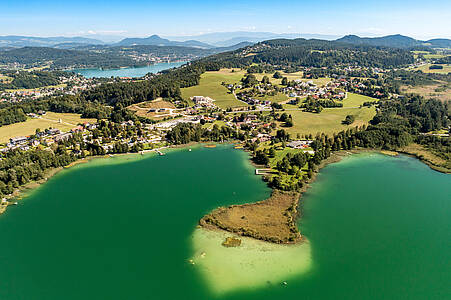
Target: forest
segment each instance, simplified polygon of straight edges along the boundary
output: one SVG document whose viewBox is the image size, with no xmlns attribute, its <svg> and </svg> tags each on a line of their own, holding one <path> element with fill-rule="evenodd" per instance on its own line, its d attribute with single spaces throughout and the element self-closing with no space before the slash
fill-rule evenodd
<svg viewBox="0 0 451 300">
<path fill-rule="evenodd" d="M 11 89 L 33 89 L 48 86 L 59 85 L 61 77 L 67 77 L 71 75 L 65 72 L 55 71 L 51 72 L 43 71 L 30 71 L 32 72 L 24 71 L 20 71 L 16 72 L 12 71 L 1 71 L 2 74 L 12 78 L 12 81 L 8 83 L 4 83 L 0 82 L 0 90 Z"/>
<path fill-rule="evenodd" d="M 25 47 L 23 48 L 13 49 L 6 51 L 0 51 L 0 65 L 16 64 L 17 63 L 26 67 L 26 68 L 39 67 L 46 65 L 50 65 L 52 69 L 79 68 L 118 68 L 124 66 L 141 66 L 146 64 L 142 62 L 137 62 L 131 58 L 123 55 L 104 53 L 98 53 L 86 51 L 57 49 L 44 47 Z"/>
</svg>

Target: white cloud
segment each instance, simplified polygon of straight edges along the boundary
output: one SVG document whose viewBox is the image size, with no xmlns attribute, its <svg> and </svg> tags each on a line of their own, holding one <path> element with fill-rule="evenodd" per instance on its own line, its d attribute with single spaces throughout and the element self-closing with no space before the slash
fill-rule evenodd
<svg viewBox="0 0 451 300">
<path fill-rule="evenodd" d="M 119 35 L 124 34 L 128 32 L 127 30 L 89 30 L 85 31 L 79 31 L 76 33 L 68 33 L 68 35 L 72 35 L 76 34 L 81 35 Z"/>
</svg>

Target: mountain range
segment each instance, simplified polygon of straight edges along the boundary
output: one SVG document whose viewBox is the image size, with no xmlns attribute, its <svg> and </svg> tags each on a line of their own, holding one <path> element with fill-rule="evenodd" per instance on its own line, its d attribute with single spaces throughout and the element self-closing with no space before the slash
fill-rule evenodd
<svg viewBox="0 0 451 300">
<path fill-rule="evenodd" d="M 117 46 L 124 46 L 143 45 L 166 46 L 178 46 L 189 47 L 200 48 L 207 49 L 214 48 L 216 47 L 196 40 L 178 41 L 172 41 L 168 39 L 164 39 L 157 35 L 153 35 L 146 38 L 126 38 L 115 44 Z"/>
<path fill-rule="evenodd" d="M 102 45 L 107 47 L 116 46 L 134 46 L 138 45 L 159 46 L 170 46 L 187 47 L 203 49 L 228 48 L 236 48 L 238 45 L 245 46 L 262 41 L 276 39 L 294 39 L 298 38 L 330 40 L 357 45 L 366 45 L 399 48 L 429 47 L 434 48 L 451 48 L 451 39 L 432 39 L 424 41 L 401 35 L 392 35 L 381 37 L 360 37 L 356 35 L 347 35 L 341 38 L 331 35 L 307 34 L 297 34 L 291 33 L 281 34 L 266 32 L 251 32 L 239 31 L 237 32 L 225 32 L 211 33 L 194 36 L 184 36 L 162 37 L 155 35 L 143 38 L 126 38 L 114 43 L 107 43 L 99 39 L 83 37 L 38 37 L 16 36 L 0 36 L 0 49 L 27 47 L 50 47 L 64 49 L 75 49 L 89 45 Z"/>
<path fill-rule="evenodd" d="M 194 39 L 198 41 L 219 47 L 230 46 L 242 42 L 250 42 L 255 43 L 267 40 L 274 39 L 280 39 L 284 38 L 289 39 L 302 38 L 311 39 L 311 38 L 327 40 L 333 40 L 339 38 L 339 36 L 331 35 L 313 34 L 285 33 L 257 32 L 239 31 L 234 32 L 220 32 L 210 33 L 193 36 L 167 36 L 166 38 L 176 41 L 183 41 L 190 40 Z"/>
<path fill-rule="evenodd" d="M 59 44 L 66 43 L 89 44 L 105 44 L 101 40 L 83 37 L 40 37 L 18 36 L 0 36 L 0 47 L 52 47 Z"/>
</svg>

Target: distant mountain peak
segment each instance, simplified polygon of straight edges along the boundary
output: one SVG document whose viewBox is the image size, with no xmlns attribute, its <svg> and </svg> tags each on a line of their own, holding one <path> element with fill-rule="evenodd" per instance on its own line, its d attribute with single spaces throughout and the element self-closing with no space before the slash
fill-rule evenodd
<svg viewBox="0 0 451 300">
<path fill-rule="evenodd" d="M 168 39 L 162 38 L 155 34 L 145 38 L 126 38 L 116 44 L 122 46 L 143 45 L 166 46 L 176 46 L 193 47 L 206 49 L 215 48 L 209 44 L 203 43 L 195 40 L 183 41 L 185 42 L 172 41 Z"/>
</svg>

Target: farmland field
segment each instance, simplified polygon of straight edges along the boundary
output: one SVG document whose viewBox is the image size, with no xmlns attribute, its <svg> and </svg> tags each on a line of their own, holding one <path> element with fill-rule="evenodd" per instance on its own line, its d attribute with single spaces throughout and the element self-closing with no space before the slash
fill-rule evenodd
<svg viewBox="0 0 451 300">
<path fill-rule="evenodd" d="M 446 74 L 451 72 L 451 65 L 442 65 L 443 67 L 443 69 L 429 69 L 429 66 L 431 66 L 431 64 L 427 64 L 410 70 L 414 71 L 418 71 L 419 70 L 425 73 L 433 73 Z"/>
<path fill-rule="evenodd" d="M 376 112 L 374 107 L 368 108 L 367 106 L 362 108 L 326 108 L 319 114 L 307 112 L 303 112 L 299 110 L 285 111 L 292 116 L 294 125 L 293 127 L 285 128 L 290 134 L 295 135 L 298 133 L 302 135 L 309 134 L 315 135 L 319 133 L 331 134 L 357 126 L 366 125 L 375 116 Z M 350 125 L 344 125 L 341 123 L 347 115 L 355 115 L 355 122 Z"/>
<path fill-rule="evenodd" d="M 42 130 L 49 128 L 57 128 L 63 131 L 69 130 L 75 127 L 80 123 L 91 122 L 96 122 L 96 119 L 81 119 L 79 114 L 61 113 L 56 113 L 48 112 L 41 118 L 30 118 L 25 122 L 17 123 L 4 126 L 0 127 L 0 143 L 4 143 L 8 142 L 10 138 L 20 136 L 28 136 L 34 134 L 36 129 L 38 128 Z M 59 119 L 62 119 L 60 124 Z"/>
<path fill-rule="evenodd" d="M 236 107 L 247 106 L 247 104 L 237 100 L 229 91 L 225 86 L 220 83 L 225 82 L 226 84 L 239 83 L 245 72 L 243 71 L 237 71 L 233 72 L 229 69 L 224 69 L 214 72 L 207 72 L 201 75 L 200 85 L 181 89 L 182 97 L 188 101 L 190 97 L 197 96 L 207 96 L 215 100 L 215 104 L 221 108 Z"/>
<path fill-rule="evenodd" d="M 161 108 L 170 109 L 174 109 L 176 108 L 171 102 L 165 101 L 160 98 L 152 101 L 141 102 L 141 103 L 134 104 L 128 107 L 127 108 L 135 113 L 137 116 L 144 117 L 156 120 L 162 119 L 164 117 L 158 117 L 162 115 L 167 115 L 168 113 L 167 111 L 161 112 L 150 112 L 150 109 L 163 109 Z"/>
<path fill-rule="evenodd" d="M 375 102 L 379 100 L 374 98 L 373 98 L 362 95 L 350 93 L 348 93 L 347 98 L 343 100 L 343 108 L 354 108 L 358 107 L 364 103 L 365 102 Z"/>
<path fill-rule="evenodd" d="M 247 106 L 247 104 L 236 99 L 222 83 L 229 84 L 239 84 L 242 78 L 246 75 L 246 71 L 235 68 L 233 73 L 231 69 L 222 69 L 218 71 L 207 72 L 201 75 L 201 79 L 199 85 L 181 89 L 182 97 L 187 100 L 194 96 L 207 96 L 215 100 L 215 104 L 221 108 L 238 107 Z M 280 93 L 274 96 L 256 97 L 258 99 L 268 100 L 274 102 L 281 102 L 289 99 L 283 94 Z M 299 79 L 303 81 L 309 81 L 309 79 L 302 79 L 302 72 L 297 72 L 295 73 L 280 73 L 289 80 Z M 281 79 L 275 79 L 272 77 L 273 73 L 266 73 L 262 74 L 254 74 L 259 81 L 266 75 L 269 77 L 271 83 L 277 85 L 281 85 Z M 316 85 L 324 85 L 331 80 L 329 78 L 311 79 Z"/>
</svg>

